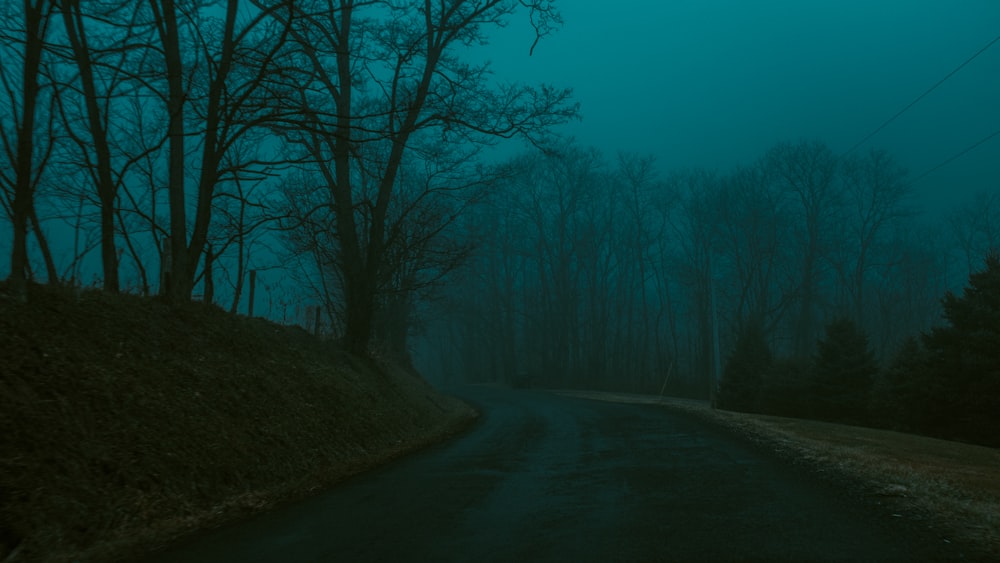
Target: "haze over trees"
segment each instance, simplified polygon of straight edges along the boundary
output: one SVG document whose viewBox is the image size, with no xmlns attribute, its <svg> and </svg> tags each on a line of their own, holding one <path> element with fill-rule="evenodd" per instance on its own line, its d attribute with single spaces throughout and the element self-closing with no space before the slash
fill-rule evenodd
<svg viewBox="0 0 1000 563">
<path fill-rule="evenodd" d="M 778 144 L 755 161 L 724 174 L 697 170 L 660 174 L 651 159 L 626 154 L 614 158 L 570 143 L 544 155 L 527 155 L 516 161 L 516 174 L 497 185 L 483 204 L 470 212 L 468 231 L 477 247 L 424 314 L 434 320 L 421 326 L 423 364 L 458 379 L 501 381 L 526 372 L 541 386 L 598 388 L 715 397 L 719 407 L 874 425 L 906 400 L 905 392 L 886 398 L 885 367 L 909 339 L 939 323 L 942 296 L 966 274 L 961 240 L 933 234 L 948 232 L 948 224 L 927 224 L 913 210 L 905 172 L 885 150 L 840 157 L 819 141 Z M 891 378 L 917 377 L 904 371 Z M 989 237 L 974 226 L 975 237 Z"/>
<path fill-rule="evenodd" d="M 653 157 L 629 153 L 611 154 L 551 135 L 558 126 L 579 116 L 568 90 L 495 81 L 487 64 L 466 59 L 467 53 L 515 18 L 528 20 L 537 40 L 547 37 L 561 22 L 553 3 L 531 0 L 452 0 L 447 2 L 121 1 L 28 0 L 0 4 L 0 204 L 10 240 L 9 287 L 23 300 L 28 281 L 161 295 L 174 303 L 198 298 L 240 312 L 261 284 L 272 318 L 306 324 L 360 354 L 386 354 L 408 361 L 411 351 L 427 373 L 457 380 L 505 381 L 524 373 L 540 385 L 616 389 L 715 398 L 720 406 L 929 430 L 960 409 L 963 430 L 988 415 L 969 393 L 988 398 L 993 380 L 965 362 L 984 351 L 955 353 L 966 318 L 959 298 L 942 296 L 982 270 L 983 258 L 1000 244 L 1000 201 L 994 193 L 981 194 L 938 224 L 918 214 L 907 171 L 884 149 L 838 154 L 821 140 L 788 140 L 726 170 L 661 170 Z M 944 357 L 956 373 L 950 383 L 927 379 L 957 395 L 923 396 L 909 378 L 944 370 Z M 492 148 L 508 138 L 524 141 L 525 153 L 504 159 Z M 953 329 L 934 329 L 943 310 Z M 276 296 L 277 279 L 293 290 Z M 928 407 L 908 408 L 904 396 Z M 286 312 L 307 303 L 310 313 Z"/>
<path fill-rule="evenodd" d="M 864 332 L 879 336 L 871 342 L 877 357 L 886 357 L 906 337 L 929 326 L 939 313 L 938 300 L 950 283 L 946 252 L 924 243 L 925 228 L 907 206 L 905 172 L 882 150 L 840 159 L 819 141 L 779 144 L 754 161 L 727 174 L 693 170 L 661 174 L 652 160 L 625 154 L 611 160 L 598 151 L 568 144 L 546 155 L 526 156 L 518 162 L 518 175 L 498 185 L 478 213 L 477 223 L 488 233 L 446 297 L 462 324 L 448 344 L 468 348 L 455 357 L 480 358 L 460 370 L 499 378 L 508 368 L 488 357 L 501 348 L 541 376 L 617 387 L 658 390 L 669 374 L 676 385 L 708 391 L 708 376 L 717 370 L 745 326 L 756 326 L 777 355 L 809 356 L 828 322 L 837 316 L 851 318 Z"/>
</svg>

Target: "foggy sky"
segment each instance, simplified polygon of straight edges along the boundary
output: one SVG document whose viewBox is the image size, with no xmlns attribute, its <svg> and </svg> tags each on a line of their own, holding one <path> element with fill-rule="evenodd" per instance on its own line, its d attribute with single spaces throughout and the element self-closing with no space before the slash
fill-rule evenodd
<svg viewBox="0 0 1000 563">
<path fill-rule="evenodd" d="M 737 164 L 748 164 L 777 142 L 820 139 L 841 155 L 1000 34 L 1000 0 L 841 0 L 833 1 L 769 0 L 757 3 L 740 0 L 575 0 L 558 2 L 566 23 L 561 30 L 541 43 L 530 58 L 531 30 L 523 18 L 502 32 L 478 55 L 491 60 L 498 79 L 571 87 L 582 106 L 583 120 L 562 130 L 586 145 L 596 146 L 612 156 L 620 150 L 656 155 L 661 172 L 695 166 L 725 171 Z M 916 177 L 1000 128 L 1000 45 L 999 41 L 858 149 L 887 148 Z M 1000 139 L 1000 135 L 913 185 L 927 207 L 943 210 L 975 191 L 1000 189 Z"/>
<path fill-rule="evenodd" d="M 491 44 L 467 54 L 472 58 L 491 59 L 498 80 L 574 88 L 584 119 L 561 130 L 585 145 L 599 147 L 611 158 L 618 150 L 655 155 L 661 172 L 696 167 L 728 171 L 733 166 L 752 162 L 778 141 L 821 140 L 841 155 L 1000 34 L 1000 0 L 764 0 L 757 2 L 739 0 L 557 0 L 566 24 L 528 55 L 534 37 L 523 10 L 508 28 L 496 31 Z M 859 149 L 887 148 L 915 177 L 1000 128 L 1000 42 L 996 43 Z M 1000 134 L 967 155 L 913 185 L 928 209 L 946 212 L 978 191 L 1000 190 Z M 70 241 L 66 225 L 55 223 L 50 237 L 56 243 Z M 9 223 L 1 224 L 0 255 L 9 256 Z M 56 244 L 57 260 L 65 264 L 70 251 Z M 0 261 L 0 278 L 8 275 L 9 259 Z"/>
</svg>

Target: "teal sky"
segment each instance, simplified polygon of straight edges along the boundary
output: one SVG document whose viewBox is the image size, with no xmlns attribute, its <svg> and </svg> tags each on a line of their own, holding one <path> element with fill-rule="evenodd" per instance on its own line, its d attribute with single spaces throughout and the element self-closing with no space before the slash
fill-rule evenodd
<svg viewBox="0 0 1000 563">
<path fill-rule="evenodd" d="M 623 150 L 656 155 L 661 170 L 700 166 L 722 170 L 755 159 L 776 142 L 817 138 L 839 153 L 846 151 L 1000 34 L 1000 0 L 844 0 L 830 1 L 772 0 L 749 2 L 742 0 L 565 0 L 558 2 L 566 25 L 528 56 L 531 29 L 522 20 L 502 31 L 481 55 L 492 60 L 498 79 L 572 87 L 582 107 L 584 121 L 565 128 L 565 133 L 611 154 Z M 916 177 L 1000 128 L 1000 42 L 993 45 L 859 149 L 886 148 Z M 1000 190 L 1000 135 L 913 185 L 925 202 L 937 208 L 980 190 Z"/>
</svg>

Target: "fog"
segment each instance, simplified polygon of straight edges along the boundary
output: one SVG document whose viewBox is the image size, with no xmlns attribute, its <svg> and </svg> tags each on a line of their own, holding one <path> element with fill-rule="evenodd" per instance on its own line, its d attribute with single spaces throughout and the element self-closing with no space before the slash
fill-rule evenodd
<svg viewBox="0 0 1000 563">
<path fill-rule="evenodd" d="M 561 4 L 566 25 L 529 55 L 532 29 L 522 21 L 494 36 L 490 45 L 476 52 L 492 61 L 498 77 L 531 83 L 541 81 L 572 87 L 582 106 L 583 120 L 563 129 L 566 134 L 611 153 L 621 150 L 655 155 L 662 169 L 697 167 L 724 169 L 753 160 L 778 141 L 819 140 L 843 154 L 997 38 L 1000 27 L 1000 4 L 987 0 L 954 2 L 891 0 L 872 2 L 859 0 L 811 2 L 772 0 L 752 3 L 735 0 L 677 1 L 634 0 L 616 3 L 580 1 Z M 856 149 L 885 148 L 916 178 L 1000 129 L 1000 47 L 995 43 Z M 1000 136 L 996 136 L 958 159 L 913 183 L 928 209 L 941 210 L 975 192 L 1000 189 Z"/>
<path fill-rule="evenodd" d="M 395 353 L 417 347 L 429 371 L 477 373 L 496 380 L 544 363 L 563 380 L 578 367 L 609 386 L 623 372 L 633 387 L 650 390 L 681 370 L 703 392 L 746 322 L 762 322 L 775 349 L 805 354 L 831 319 L 848 314 L 869 334 L 883 361 L 904 340 L 938 321 L 943 292 L 957 289 L 1000 236 L 1000 5 L 993 1 L 937 2 L 649 1 L 540 3 L 531 13 L 522 2 L 362 4 L 348 50 L 342 51 L 330 31 L 352 13 L 306 3 L 274 4 L 266 15 L 245 1 L 221 4 L 107 4 L 108 14 L 77 13 L 94 42 L 76 51 L 56 10 L 41 55 L 39 101 L 30 159 L 13 150 L 24 95 L 18 88 L 25 63 L 22 6 L 3 6 L 4 157 L 0 255 L 11 256 L 15 192 L 37 185 L 32 214 L 23 212 L 27 267 L 0 261 L 0 277 L 22 270 L 29 279 L 213 302 L 234 312 L 250 313 L 251 278 L 256 282 L 254 315 L 308 326 L 365 353 L 371 340 L 392 340 Z M 79 53 L 92 57 L 97 79 L 87 95 Z M 178 33 L 168 38 L 160 19 L 179 13 Z M 423 50 L 433 35 L 445 46 L 432 56 Z M 803 182 L 788 171 L 806 162 Z M 454 15 L 488 11 L 465 22 Z M 304 16 L 303 5 L 327 19 Z M 91 141 L 108 136 L 102 150 Z"/>
</svg>

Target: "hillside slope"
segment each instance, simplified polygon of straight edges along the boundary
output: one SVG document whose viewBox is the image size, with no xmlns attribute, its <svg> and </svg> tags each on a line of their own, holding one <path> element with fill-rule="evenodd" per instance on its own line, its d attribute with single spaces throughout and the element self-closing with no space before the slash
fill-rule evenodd
<svg viewBox="0 0 1000 563">
<path fill-rule="evenodd" d="M 0 286 L 0 561 L 111 560 L 134 556 L 189 531 L 247 515 L 328 486 L 344 478 L 455 433 L 476 417 L 474 410 L 458 400 L 438 394 L 419 377 L 403 369 L 353 357 L 299 329 L 231 315 L 200 303 L 171 308 L 160 300 L 33 287 L 26 304 L 14 301 Z"/>
</svg>

